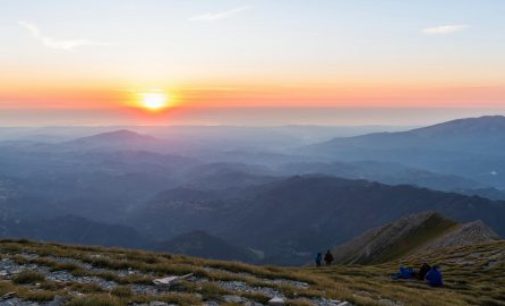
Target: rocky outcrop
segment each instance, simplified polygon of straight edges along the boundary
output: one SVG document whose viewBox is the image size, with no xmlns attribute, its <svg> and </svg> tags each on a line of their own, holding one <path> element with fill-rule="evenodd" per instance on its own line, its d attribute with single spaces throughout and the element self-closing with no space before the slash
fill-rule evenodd
<svg viewBox="0 0 505 306">
<path fill-rule="evenodd" d="M 436 239 L 425 247 L 427 249 L 435 249 L 451 247 L 456 246 L 462 246 L 497 240 L 501 237 L 491 229 L 483 222 L 480 220 L 472 222 L 466 223 L 458 226 L 453 230 L 448 232 L 444 235 L 438 239 Z"/>
</svg>

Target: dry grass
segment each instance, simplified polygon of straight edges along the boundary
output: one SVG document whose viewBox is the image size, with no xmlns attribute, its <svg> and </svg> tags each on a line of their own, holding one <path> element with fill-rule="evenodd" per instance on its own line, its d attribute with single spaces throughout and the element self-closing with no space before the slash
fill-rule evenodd
<svg viewBox="0 0 505 306">
<path fill-rule="evenodd" d="M 76 276 L 95 276 L 118 283 L 118 287 L 108 293 L 95 284 L 59 283 L 44 280 L 44 276 L 33 272 L 23 272 L 10 281 L 0 281 L 0 296 L 11 291 L 19 298 L 35 301 L 49 301 L 56 295 L 70 298 L 69 305 L 126 305 L 133 302 L 142 303 L 155 300 L 182 305 L 199 305 L 204 300 L 220 300 L 223 295 L 239 295 L 264 304 L 269 298 L 259 293 L 231 292 L 216 285 L 216 281 L 240 281 L 255 287 L 269 287 L 280 291 L 289 298 L 288 305 L 308 305 L 307 299 L 323 297 L 349 301 L 358 305 L 378 305 L 391 302 L 414 306 L 435 305 L 505 305 L 505 242 L 500 242 L 453 249 L 448 251 L 407 258 L 401 261 L 416 267 L 424 260 L 442 265 L 446 284 L 444 288 L 433 289 L 418 281 L 392 281 L 388 276 L 397 270 L 399 262 L 370 266 L 338 266 L 318 268 L 286 268 L 248 265 L 243 263 L 211 260 L 133 250 L 34 243 L 27 241 L 0 241 L 0 253 L 2 258 L 9 257 L 19 264 L 35 263 L 55 271 L 65 270 Z M 210 281 L 204 283 L 184 282 L 175 288 L 175 292 L 153 296 L 136 295 L 132 293 L 130 284 L 151 284 L 155 277 L 170 274 L 180 275 L 191 273 Z M 310 284 L 310 288 L 299 288 L 286 284 L 265 284 L 268 279 L 284 279 L 301 281 Z M 106 270 L 102 271 L 86 270 L 79 266 L 78 261 Z M 136 270 L 142 273 L 123 276 L 117 275 L 116 270 Z M 55 257 L 76 259 L 78 263 L 62 263 L 55 261 Z M 79 298 L 72 297 L 71 291 L 86 294 Z M 21 256 L 22 254 L 36 254 L 40 257 Z"/>
<path fill-rule="evenodd" d="M 12 280 L 14 284 L 30 284 L 43 282 L 45 280 L 45 276 L 42 274 L 38 272 L 30 271 L 24 271 L 14 276 Z"/>
</svg>

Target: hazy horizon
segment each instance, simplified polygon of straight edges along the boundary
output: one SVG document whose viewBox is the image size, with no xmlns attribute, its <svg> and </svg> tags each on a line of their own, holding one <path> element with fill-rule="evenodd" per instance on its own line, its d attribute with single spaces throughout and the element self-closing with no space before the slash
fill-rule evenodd
<svg viewBox="0 0 505 306">
<path fill-rule="evenodd" d="M 443 108 L 306 108 L 299 107 L 292 108 L 268 107 L 270 108 L 248 108 L 246 112 L 243 108 L 234 108 L 174 109 L 151 115 L 150 119 L 146 121 L 143 116 L 139 117 L 139 111 L 135 110 L 129 112 L 119 109 L 92 109 L 76 111 L 67 109 L 51 110 L 20 110 L 4 109 L 0 115 L 0 127 L 35 127 L 68 126 L 238 126 L 249 127 L 302 126 L 372 126 L 407 127 L 426 126 L 452 120 L 465 118 L 486 116 L 505 115 L 505 109 Z"/>
</svg>

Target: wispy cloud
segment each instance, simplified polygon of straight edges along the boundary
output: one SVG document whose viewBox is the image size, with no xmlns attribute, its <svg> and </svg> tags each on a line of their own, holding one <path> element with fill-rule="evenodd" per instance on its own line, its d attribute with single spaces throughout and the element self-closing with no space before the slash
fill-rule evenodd
<svg viewBox="0 0 505 306">
<path fill-rule="evenodd" d="M 199 15 L 194 16 L 189 18 L 190 21 L 202 21 L 209 22 L 216 21 L 228 18 L 238 14 L 247 10 L 251 9 L 251 7 L 249 6 L 245 6 L 241 7 L 236 8 L 218 12 L 211 12 Z"/>
<path fill-rule="evenodd" d="M 38 27 L 31 23 L 23 21 L 18 21 L 19 25 L 30 33 L 31 33 L 33 37 L 42 43 L 45 47 L 49 48 L 69 51 L 79 47 L 88 46 L 109 46 L 113 44 L 109 42 L 100 42 L 87 39 L 75 39 L 63 40 L 55 39 L 51 37 L 44 35 Z"/>
<path fill-rule="evenodd" d="M 424 34 L 431 35 L 445 35 L 463 31 L 469 27 L 469 25 L 463 24 L 451 24 L 449 25 L 443 25 L 425 28 L 420 31 Z"/>
</svg>

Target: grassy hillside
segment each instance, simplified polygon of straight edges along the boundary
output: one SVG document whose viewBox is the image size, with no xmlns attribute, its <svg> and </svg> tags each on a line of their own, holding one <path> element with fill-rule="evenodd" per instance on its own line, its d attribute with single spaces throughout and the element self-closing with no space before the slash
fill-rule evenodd
<svg viewBox="0 0 505 306">
<path fill-rule="evenodd" d="M 357 237 L 335 248 L 332 252 L 335 258 L 335 263 L 342 264 L 378 264 L 392 261 L 427 250 L 434 250 L 452 247 L 478 244 L 500 240 L 501 238 L 480 220 L 463 224 L 459 224 L 434 212 L 424 212 L 405 216 L 396 221 L 368 231 Z"/>
<path fill-rule="evenodd" d="M 390 280 L 388 275 L 396 270 L 398 262 L 372 266 L 337 266 L 326 268 L 285 268 L 248 265 L 236 262 L 209 260 L 133 250 L 43 244 L 25 241 L 0 241 L 0 296 L 7 295 L 7 301 L 22 300 L 41 302 L 56 301 L 58 305 L 133 305 L 156 301 L 186 305 L 250 305 L 254 302 L 264 304 L 274 295 L 285 296 L 288 305 L 338 305 L 342 300 L 358 305 L 505 305 L 505 281 L 503 277 L 505 270 L 505 245 L 503 241 L 436 252 L 418 257 L 406 258 L 406 262 L 417 265 L 426 260 L 441 265 L 446 276 L 446 289 L 431 289 L 421 282 L 414 281 L 408 282 Z M 182 275 L 188 273 L 194 273 L 191 278 L 170 289 L 157 288 L 151 283 L 155 278 L 170 275 Z"/>
<path fill-rule="evenodd" d="M 352 291 L 356 302 L 366 305 L 369 303 L 373 305 L 378 302 L 383 305 L 505 305 L 505 251 L 505 240 L 477 245 L 451 248 L 413 256 L 385 264 L 366 266 L 336 266 L 320 270 L 313 268 L 306 270 L 316 275 L 328 277 L 337 284 L 342 284 L 347 291 Z M 391 281 L 387 274 L 397 270 L 400 264 L 405 264 L 418 268 L 424 261 L 441 266 L 445 281 L 445 288 L 433 289 L 418 281 Z"/>
<path fill-rule="evenodd" d="M 336 262 L 342 264 L 375 264 L 387 262 L 405 256 L 414 252 L 428 243 L 443 236 L 458 226 L 457 223 L 433 212 L 425 212 L 406 216 L 394 222 L 375 229 L 370 230 L 352 240 L 339 246 L 333 250 Z"/>
<path fill-rule="evenodd" d="M 411 231 L 407 237 L 394 243 L 377 258 L 377 262 L 391 261 L 389 260 L 400 258 L 412 252 L 421 246 L 441 236 L 457 226 L 456 223 L 444 218 L 437 214 L 431 216 L 420 226 Z"/>
</svg>

